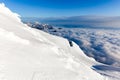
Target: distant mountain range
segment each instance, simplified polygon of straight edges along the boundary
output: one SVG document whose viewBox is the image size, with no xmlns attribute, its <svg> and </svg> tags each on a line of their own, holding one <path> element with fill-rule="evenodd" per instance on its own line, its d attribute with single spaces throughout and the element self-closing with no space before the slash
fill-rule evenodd
<svg viewBox="0 0 120 80">
<path fill-rule="evenodd" d="M 98 16 L 75 16 L 71 17 L 66 17 L 52 18 L 53 17 L 49 18 L 43 18 L 29 17 L 23 17 L 21 18 L 23 22 L 37 22 L 46 23 L 56 26 L 67 27 L 71 28 L 69 27 L 74 28 L 97 28 L 101 29 L 99 28 L 106 29 L 120 29 L 120 18 L 119 16 L 113 17 Z"/>
</svg>

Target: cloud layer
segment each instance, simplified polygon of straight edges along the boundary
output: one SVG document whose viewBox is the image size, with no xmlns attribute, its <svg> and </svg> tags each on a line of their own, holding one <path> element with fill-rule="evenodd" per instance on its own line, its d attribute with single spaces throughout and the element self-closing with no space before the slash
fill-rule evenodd
<svg viewBox="0 0 120 80">
<path fill-rule="evenodd" d="M 31 21 L 36 21 L 44 23 L 47 23 L 55 25 L 59 25 L 60 27 L 60 25 L 66 27 L 70 26 L 71 24 L 73 28 L 74 27 L 91 28 L 120 28 L 120 16 L 112 17 L 98 16 L 75 16 L 71 17 L 67 17 L 53 18 L 23 18 L 23 21 L 28 21 L 26 22 Z"/>
</svg>

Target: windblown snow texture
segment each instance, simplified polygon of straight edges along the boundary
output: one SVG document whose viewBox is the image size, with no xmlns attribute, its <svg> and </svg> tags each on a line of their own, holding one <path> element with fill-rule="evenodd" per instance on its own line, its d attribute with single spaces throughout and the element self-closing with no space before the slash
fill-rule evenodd
<svg viewBox="0 0 120 80">
<path fill-rule="evenodd" d="M 26 25 L 22 23 L 17 14 L 12 12 L 7 8 L 6 8 L 4 4 L 2 4 L 4 3 L 0 4 L 0 80 L 104 80 L 104 77 L 95 71 L 91 69 L 92 66 L 98 63 L 93 60 L 94 59 L 89 58 L 84 54 L 82 50 L 80 50 L 78 46 L 74 43 L 73 42 L 73 47 L 71 47 L 70 48 L 69 43 L 66 39 L 51 35 L 41 31 L 31 28 Z"/>
<path fill-rule="evenodd" d="M 120 59 L 119 55 L 120 49 L 120 30 L 118 29 L 119 30 L 113 29 L 105 29 L 107 30 L 101 29 L 89 29 L 85 28 L 87 29 L 77 28 L 67 28 L 59 27 L 55 27 L 51 25 L 38 23 L 39 22 L 34 23 L 28 22 L 27 25 L 33 28 L 39 29 L 54 35 L 60 36 L 66 38 L 69 42 L 71 47 L 71 41 L 73 41 L 79 45 L 80 49 L 82 49 L 84 53 L 88 56 L 93 58 L 97 61 L 106 64 L 104 65 L 96 65 L 92 67 L 96 68 L 94 69 L 103 75 L 108 76 L 114 80 L 118 80 L 120 79 L 119 75 L 116 75 L 120 73 Z"/>
</svg>

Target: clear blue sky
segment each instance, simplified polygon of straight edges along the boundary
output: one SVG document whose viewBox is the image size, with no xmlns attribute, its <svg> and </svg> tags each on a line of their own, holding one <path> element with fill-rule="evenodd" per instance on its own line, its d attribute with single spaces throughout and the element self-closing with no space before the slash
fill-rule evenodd
<svg viewBox="0 0 120 80">
<path fill-rule="evenodd" d="M 24 17 L 55 17 L 70 16 L 74 16 L 89 15 L 110 16 L 120 16 L 120 0 L 0 0 L 0 2 L 2 2 L 13 11 L 18 13 L 19 14 Z"/>
</svg>

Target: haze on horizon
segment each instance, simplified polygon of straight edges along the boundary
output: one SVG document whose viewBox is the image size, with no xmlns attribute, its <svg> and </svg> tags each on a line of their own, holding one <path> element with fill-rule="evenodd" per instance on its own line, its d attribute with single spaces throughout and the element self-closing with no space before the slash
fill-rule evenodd
<svg viewBox="0 0 120 80">
<path fill-rule="evenodd" d="M 23 17 L 60 17 L 67 16 L 65 17 L 71 16 L 75 16 L 90 15 L 107 16 L 120 16 L 120 7 L 119 3 L 120 5 L 120 0 L 0 0 L 0 2 L 2 2 L 13 11 L 19 14 Z"/>
</svg>

